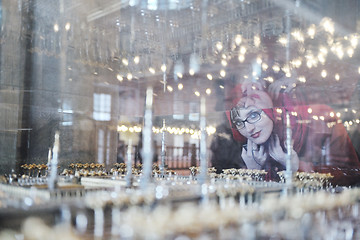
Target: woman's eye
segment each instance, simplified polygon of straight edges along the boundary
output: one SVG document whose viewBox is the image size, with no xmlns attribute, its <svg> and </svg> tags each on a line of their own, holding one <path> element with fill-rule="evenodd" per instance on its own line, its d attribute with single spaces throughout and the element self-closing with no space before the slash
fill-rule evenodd
<svg viewBox="0 0 360 240">
<path fill-rule="evenodd" d="M 252 119 L 257 118 L 259 114 L 256 112 L 254 112 L 250 114 L 248 118 Z"/>
</svg>

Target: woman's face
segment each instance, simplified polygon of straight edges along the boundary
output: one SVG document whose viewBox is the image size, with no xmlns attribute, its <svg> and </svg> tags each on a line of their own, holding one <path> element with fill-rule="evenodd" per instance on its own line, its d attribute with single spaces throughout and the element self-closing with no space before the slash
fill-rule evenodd
<svg viewBox="0 0 360 240">
<path fill-rule="evenodd" d="M 237 129 L 243 136 L 255 143 L 259 145 L 265 143 L 269 138 L 272 132 L 273 128 L 273 121 L 260 109 L 254 106 L 250 106 L 246 108 L 240 108 L 237 110 L 238 114 L 232 120 L 233 122 L 240 121 L 244 123 L 244 128 L 238 127 Z"/>
<path fill-rule="evenodd" d="M 266 142 L 269 138 L 273 130 L 274 124 L 272 120 L 261 110 L 274 107 L 273 106 L 271 99 L 264 91 L 258 90 L 253 90 L 250 94 L 240 100 L 237 105 L 235 114 L 233 114 L 232 119 L 233 123 L 240 121 L 240 125 L 245 125 L 242 127 L 236 127 L 240 134 L 249 139 L 253 142 L 257 144 L 262 144 Z"/>
</svg>

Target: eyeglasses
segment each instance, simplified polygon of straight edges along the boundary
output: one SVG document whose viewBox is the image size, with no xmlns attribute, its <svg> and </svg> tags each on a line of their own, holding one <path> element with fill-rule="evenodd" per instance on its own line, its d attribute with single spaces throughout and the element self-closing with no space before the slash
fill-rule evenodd
<svg viewBox="0 0 360 240">
<path fill-rule="evenodd" d="M 240 117 L 240 112 L 239 114 L 240 109 L 239 108 L 235 108 L 231 109 L 230 113 L 231 121 L 234 129 L 235 128 L 239 130 L 245 128 L 245 122 L 247 122 L 251 124 L 253 124 L 257 122 L 261 119 L 262 110 L 258 111 L 255 111 L 251 112 L 245 120 L 238 119 L 234 119 Z"/>
</svg>

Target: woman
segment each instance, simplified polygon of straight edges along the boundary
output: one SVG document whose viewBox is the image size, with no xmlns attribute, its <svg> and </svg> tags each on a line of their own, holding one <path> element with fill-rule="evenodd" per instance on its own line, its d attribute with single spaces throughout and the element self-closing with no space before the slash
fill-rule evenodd
<svg viewBox="0 0 360 240">
<path fill-rule="evenodd" d="M 233 99 L 233 106 L 228 114 L 235 139 L 247 141 L 241 155 L 248 169 L 265 169 L 268 173 L 267 180 L 278 180 L 277 171 L 285 170 L 287 154 L 287 151 L 291 151 L 291 166 L 293 171 L 308 171 L 329 172 L 334 175 L 334 184 L 345 185 L 355 184 L 359 180 L 358 171 L 360 167 L 356 154 L 345 129 L 335 118 L 332 109 L 325 105 L 317 105 L 307 106 L 295 103 L 299 99 L 287 94 L 281 94 L 274 102 L 259 83 L 253 83 L 240 85 L 232 90 L 237 93 Z M 292 148 L 287 150 L 285 145 L 286 135 L 286 114 L 290 114 L 290 124 L 292 131 Z"/>
</svg>

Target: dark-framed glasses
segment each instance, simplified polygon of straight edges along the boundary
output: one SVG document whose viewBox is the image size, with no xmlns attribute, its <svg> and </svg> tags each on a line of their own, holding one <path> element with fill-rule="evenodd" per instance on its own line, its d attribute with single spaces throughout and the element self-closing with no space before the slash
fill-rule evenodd
<svg viewBox="0 0 360 240">
<path fill-rule="evenodd" d="M 245 120 L 241 120 L 240 117 L 240 109 L 238 108 L 234 108 L 230 110 L 230 115 L 232 126 L 232 127 L 238 129 L 238 130 L 246 128 L 245 127 L 245 122 L 247 122 L 251 124 L 253 124 L 257 122 L 261 119 L 262 110 L 255 111 L 251 111 L 248 115 L 248 116 Z"/>
</svg>

